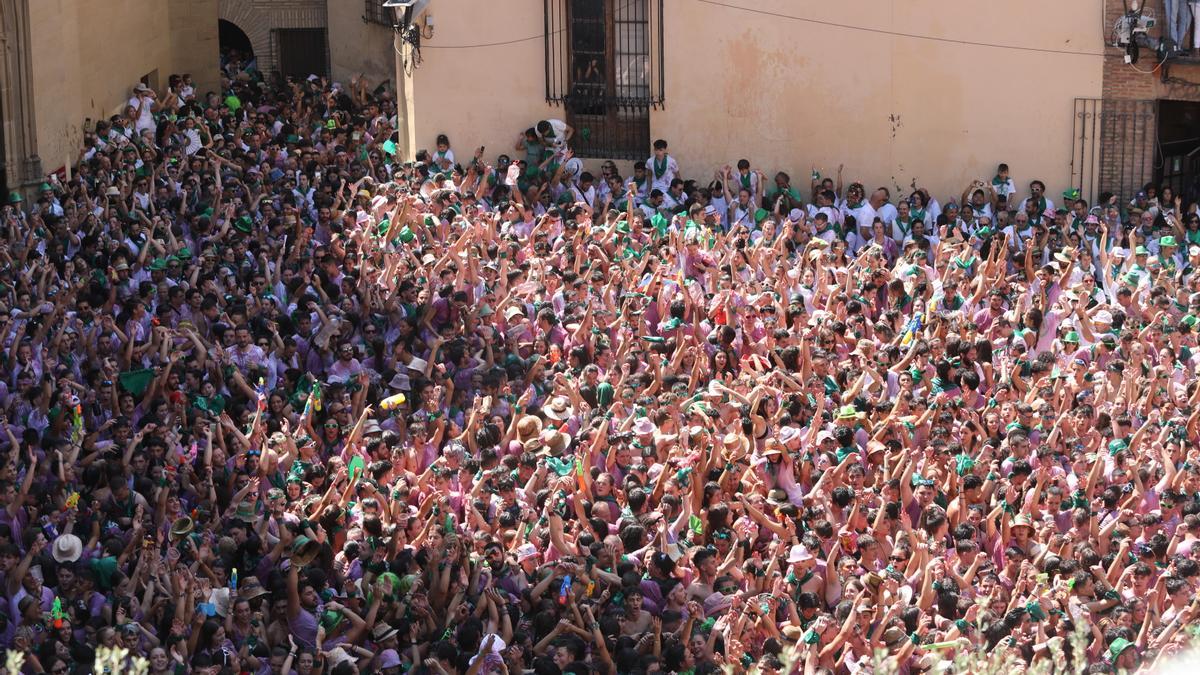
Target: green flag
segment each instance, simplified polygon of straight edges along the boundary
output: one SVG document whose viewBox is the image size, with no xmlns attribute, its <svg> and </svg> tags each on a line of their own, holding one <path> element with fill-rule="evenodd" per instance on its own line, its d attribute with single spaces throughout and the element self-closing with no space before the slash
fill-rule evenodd
<svg viewBox="0 0 1200 675">
<path fill-rule="evenodd" d="M 128 371 L 119 374 L 118 379 L 121 386 L 136 397 L 141 396 L 146 390 L 154 378 L 154 371 L 151 369 L 141 369 L 139 370 Z"/>
</svg>

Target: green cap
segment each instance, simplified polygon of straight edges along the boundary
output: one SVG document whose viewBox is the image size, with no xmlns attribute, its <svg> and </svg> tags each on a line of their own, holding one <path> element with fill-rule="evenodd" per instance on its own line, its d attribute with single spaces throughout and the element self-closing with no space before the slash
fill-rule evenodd
<svg viewBox="0 0 1200 675">
<path fill-rule="evenodd" d="M 1111 660 L 1115 661 L 1125 650 L 1134 646 L 1132 642 L 1124 638 L 1118 637 L 1109 646 L 1108 650 Z"/>
<path fill-rule="evenodd" d="M 1129 441 L 1126 439 L 1114 439 L 1108 443 L 1108 450 L 1110 454 L 1114 456 L 1129 447 Z"/>
<path fill-rule="evenodd" d="M 39 191 L 52 191 L 51 185 L 47 182 L 43 182 L 39 187 Z"/>
<path fill-rule="evenodd" d="M 1177 245 L 1175 238 L 1172 236 L 1168 235 L 1160 238 L 1159 243 L 1160 247 L 1176 247 Z"/>
<path fill-rule="evenodd" d="M 23 196 L 18 192 L 14 191 L 9 194 L 9 204 L 15 204 L 23 202 Z"/>
<path fill-rule="evenodd" d="M 148 264 L 148 269 L 152 271 L 164 271 L 167 267 L 167 263 L 165 259 L 161 258 L 155 258 Z"/>
<path fill-rule="evenodd" d="M 1138 245 L 1135 249 L 1135 255 L 1148 255 L 1148 251 L 1144 245 Z"/>
<path fill-rule="evenodd" d="M 1080 335 L 1075 331 L 1070 331 L 1063 339 L 1064 342 L 1069 343 L 1073 343 L 1078 344 L 1080 341 Z"/>
<path fill-rule="evenodd" d="M 1078 200 L 1080 197 L 1080 190 L 1077 188 L 1070 188 L 1062 193 L 1063 199 L 1074 200 Z"/>
<path fill-rule="evenodd" d="M 181 247 L 176 253 L 174 257 L 178 260 L 182 262 L 191 259 L 192 255 L 191 250 L 187 247 Z"/>
</svg>

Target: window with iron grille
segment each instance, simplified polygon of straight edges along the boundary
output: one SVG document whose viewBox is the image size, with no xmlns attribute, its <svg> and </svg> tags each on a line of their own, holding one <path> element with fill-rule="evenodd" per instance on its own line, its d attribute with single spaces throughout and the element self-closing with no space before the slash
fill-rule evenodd
<svg viewBox="0 0 1200 675">
<path fill-rule="evenodd" d="M 663 63 L 662 0 L 545 0 L 546 101 L 564 107 L 566 120 L 575 130 L 571 145 L 576 155 L 583 157 L 621 159 L 645 159 L 650 153 L 649 110 L 663 106 Z"/>
<path fill-rule="evenodd" d="M 392 10 L 383 6 L 384 0 L 365 0 L 365 10 L 363 18 L 365 22 L 377 24 L 391 27 L 394 23 L 394 18 Z"/>
</svg>

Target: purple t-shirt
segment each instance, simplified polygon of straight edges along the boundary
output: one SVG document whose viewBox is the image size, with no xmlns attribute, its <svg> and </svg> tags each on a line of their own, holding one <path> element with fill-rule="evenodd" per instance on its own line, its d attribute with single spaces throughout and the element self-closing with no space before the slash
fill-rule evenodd
<svg viewBox="0 0 1200 675">
<path fill-rule="evenodd" d="M 316 638 L 318 627 L 317 615 L 301 607 L 301 609 L 294 617 L 290 617 L 288 623 L 289 629 L 295 637 L 298 643 L 307 647 L 315 648 L 316 644 Z M 318 615 L 322 611 L 319 605 L 317 609 Z"/>
</svg>

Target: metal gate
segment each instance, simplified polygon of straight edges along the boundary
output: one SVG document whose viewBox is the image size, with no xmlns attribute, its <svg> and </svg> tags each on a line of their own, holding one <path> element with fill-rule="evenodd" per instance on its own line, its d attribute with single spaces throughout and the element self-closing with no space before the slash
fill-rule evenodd
<svg viewBox="0 0 1200 675">
<path fill-rule="evenodd" d="M 1100 193 L 1111 192 L 1127 200 L 1154 178 L 1154 152 L 1157 130 L 1155 101 L 1132 99 L 1125 100 L 1078 98 L 1074 100 L 1071 168 L 1071 185 L 1080 189 L 1082 196 L 1094 203 Z"/>
<path fill-rule="evenodd" d="M 622 159 L 643 159 L 650 154 L 650 111 L 663 105 L 663 0 L 545 0 L 546 101 L 564 106 L 566 120 L 576 131 L 571 143 L 576 155 L 583 157 Z"/>
<path fill-rule="evenodd" d="M 276 30 L 279 57 L 278 70 L 281 75 L 303 79 L 310 75 L 327 76 L 329 72 L 326 33 L 325 28 L 291 28 Z"/>
</svg>

